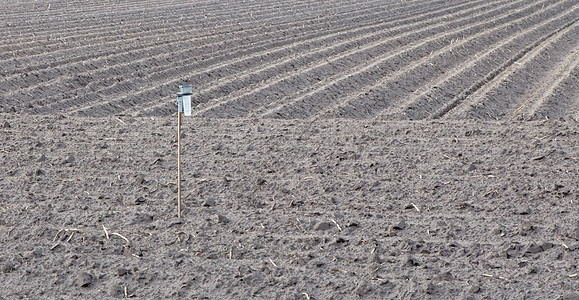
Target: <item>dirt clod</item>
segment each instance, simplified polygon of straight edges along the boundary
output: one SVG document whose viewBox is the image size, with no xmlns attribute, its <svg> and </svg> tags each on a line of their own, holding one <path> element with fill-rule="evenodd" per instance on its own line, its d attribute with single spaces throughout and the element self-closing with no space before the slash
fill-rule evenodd
<svg viewBox="0 0 579 300">
<path fill-rule="evenodd" d="M 80 287 L 86 287 L 90 286 L 93 282 L 93 276 L 90 274 L 86 272 L 82 272 L 77 276 L 76 284 Z"/>
</svg>

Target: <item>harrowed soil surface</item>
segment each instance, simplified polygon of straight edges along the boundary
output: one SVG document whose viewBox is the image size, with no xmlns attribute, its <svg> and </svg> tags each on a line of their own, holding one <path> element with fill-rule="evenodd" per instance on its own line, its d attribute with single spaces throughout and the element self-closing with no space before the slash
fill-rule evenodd
<svg viewBox="0 0 579 300">
<path fill-rule="evenodd" d="M 234 0 L 230 1 L 124 0 L 0 0 L 0 299 L 480 299 L 579 299 L 579 3 L 575 0 L 357 0 Z M 177 119 L 176 92 L 181 84 L 193 84 L 192 116 L 184 118 L 182 140 L 183 217 L 177 219 Z"/>
<path fill-rule="evenodd" d="M 4 113 L 0 145 L 0 223 L 2 298 L 110 297 L 235 299 L 248 298 L 284 299 L 401 298 L 486 298 L 577 299 L 579 250 L 578 189 L 579 127 L 577 123 L 553 121 L 511 122 L 323 120 L 319 121 L 285 120 L 185 119 L 182 129 L 183 218 L 176 218 L 176 119 L 171 117 L 138 117 L 86 118 L 35 116 L 25 118 Z"/>
</svg>

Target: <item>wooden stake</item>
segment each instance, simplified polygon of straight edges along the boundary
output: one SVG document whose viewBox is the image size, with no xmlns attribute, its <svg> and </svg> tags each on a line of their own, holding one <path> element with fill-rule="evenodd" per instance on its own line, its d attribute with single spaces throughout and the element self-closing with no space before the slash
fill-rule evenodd
<svg viewBox="0 0 579 300">
<path fill-rule="evenodd" d="M 180 142 L 181 134 L 182 114 L 182 112 L 178 112 L 178 184 L 177 182 L 178 188 L 178 218 L 181 218 L 181 140 Z"/>
</svg>

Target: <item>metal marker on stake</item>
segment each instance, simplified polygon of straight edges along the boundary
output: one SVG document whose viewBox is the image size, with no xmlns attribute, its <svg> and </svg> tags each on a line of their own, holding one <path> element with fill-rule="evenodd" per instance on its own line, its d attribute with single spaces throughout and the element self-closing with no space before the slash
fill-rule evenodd
<svg viewBox="0 0 579 300">
<path fill-rule="evenodd" d="M 178 98 L 178 177 L 177 181 L 178 189 L 178 218 L 181 218 L 181 134 L 182 116 L 184 111 L 186 117 L 191 115 L 191 105 L 192 85 L 180 85 L 180 92 L 177 94 Z"/>
</svg>

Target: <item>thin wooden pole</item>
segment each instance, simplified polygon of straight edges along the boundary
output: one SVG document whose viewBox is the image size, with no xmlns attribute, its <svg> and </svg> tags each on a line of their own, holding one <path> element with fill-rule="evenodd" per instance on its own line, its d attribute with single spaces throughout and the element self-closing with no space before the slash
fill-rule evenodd
<svg viewBox="0 0 579 300">
<path fill-rule="evenodd" d="M 182 112 L 178 112 L 178 181 L 177 179 L 178 183 L 177 182 L 178 188 L 178 218 L 181 218 L 181 132 L 182 116 Z"/>
</svg>

